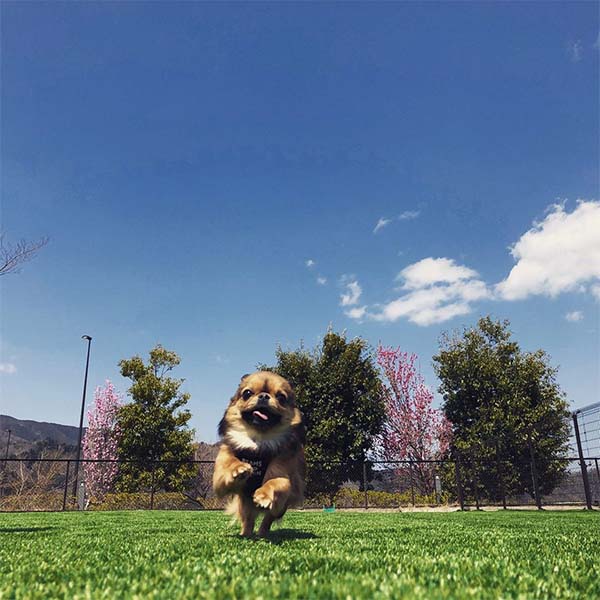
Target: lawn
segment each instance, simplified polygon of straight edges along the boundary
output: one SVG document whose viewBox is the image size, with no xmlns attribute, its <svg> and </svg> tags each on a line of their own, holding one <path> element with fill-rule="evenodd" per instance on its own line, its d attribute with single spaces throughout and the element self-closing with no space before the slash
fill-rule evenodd
<svg viewBox="0 0 600 600">
<path fill-rule="evenodd" d="M 241 540 L 224 514 L 212 512 L 133 512 L 0 514 L 0 598 L 396 598 L 600 598 L 600 513 L 581 512 L 409 513 L 290 513 L 269 540 Z"/>
</svg>

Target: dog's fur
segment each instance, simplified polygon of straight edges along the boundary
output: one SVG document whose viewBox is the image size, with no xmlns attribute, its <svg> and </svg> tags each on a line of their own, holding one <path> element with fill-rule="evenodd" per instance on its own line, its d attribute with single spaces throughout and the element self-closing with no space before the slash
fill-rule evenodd
<svg viewBox="0 0 600 600">
<path fill-rule="evenodd" d="M 305 464 L 303 446 L 305 439 L 302 415 L 295 405 L 295 397 L 292 388 L 287 380 L 271 372 L 261 371 L 243 377 L 219 425 L 219 433 L 222 442 L 216 460 L 212 486 L 217 496 L 234 496 L 228 509 L 241 521 L 241 536 L 248 537 L 253 535 L 256 518 L 260 513 L 264 514 L 258 534 L 262 537 L 267 535 L 274 520 L 281 518 L 289 507 L 301 503 L 304 491 Z"/>
</svg>

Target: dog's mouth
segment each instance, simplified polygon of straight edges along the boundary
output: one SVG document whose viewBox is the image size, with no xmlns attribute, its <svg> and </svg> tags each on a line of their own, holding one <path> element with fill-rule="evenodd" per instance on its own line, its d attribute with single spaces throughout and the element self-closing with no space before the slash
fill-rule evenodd
<svg viewBox="0 0 600 600">
<path fill-rule="evenodd" d="M 282 416 L 274 412 L 268 407 L 256 407 L 242 412 L 242 418 L 249 424 L 258 429 L 267 429 L 279 423 Z"/>
</svg>

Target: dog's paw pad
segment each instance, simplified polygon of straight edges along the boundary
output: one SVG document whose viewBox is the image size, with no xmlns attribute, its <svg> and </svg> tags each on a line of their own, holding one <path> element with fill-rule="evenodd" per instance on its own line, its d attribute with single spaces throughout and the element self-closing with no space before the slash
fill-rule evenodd
<svg viewBox="0 0 600 600">
<path fill-rule="evenodd" d="M 258 507 L 266 509 L 271 509 L 273 504 L 273 499 L 267 494 L 263 492 L 259 488 L 255 493 L 253 498 L 254 502 Z"/>
<path fill-rule="evenodd" d="M 232 479 L 235 481 L 239 481 L 248 478 L 252 474 L 253 470 L 252 465 L 245 463 L 243 463 L 233 469 L 231 473 Z"/>
</svg>

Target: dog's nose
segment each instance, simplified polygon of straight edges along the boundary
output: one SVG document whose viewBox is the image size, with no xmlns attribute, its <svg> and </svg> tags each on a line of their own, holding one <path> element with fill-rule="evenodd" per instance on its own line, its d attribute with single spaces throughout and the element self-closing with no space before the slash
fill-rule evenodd
<svg viewBox="0 0 600 600">
<path fill-rule="evenodd" d="M 258 397 L 257 402 L 257 406 L 263 406 L 268 405 L 270 398 L 269 394 L 265 393 L 261 393 Z"/>
</svg>

